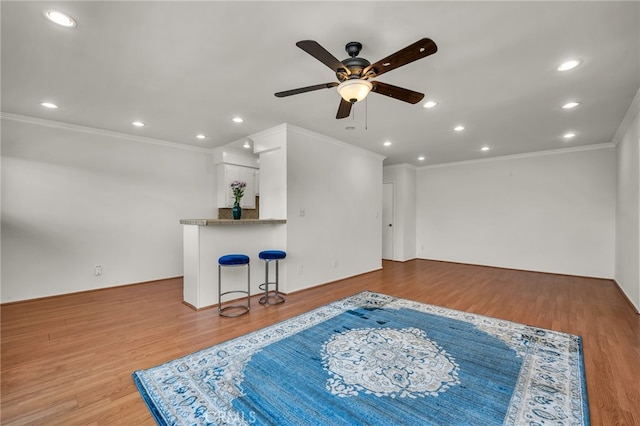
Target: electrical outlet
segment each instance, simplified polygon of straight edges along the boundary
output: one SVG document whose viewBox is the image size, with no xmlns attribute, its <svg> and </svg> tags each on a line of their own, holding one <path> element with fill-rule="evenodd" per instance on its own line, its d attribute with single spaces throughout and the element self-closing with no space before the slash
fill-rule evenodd
<svg viewBox="0 0 640 426">
<path fill-rule="evenodd" d="M 95 267 L 95 276 L 102 276 L 102 266 L 98 265 L 96 266 Z"/>
</svg>

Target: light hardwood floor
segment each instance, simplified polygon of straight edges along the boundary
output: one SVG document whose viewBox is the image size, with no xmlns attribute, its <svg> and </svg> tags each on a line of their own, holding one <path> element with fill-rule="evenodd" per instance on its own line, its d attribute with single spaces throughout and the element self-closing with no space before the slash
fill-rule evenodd
<svg viewBox="0 0 640 426">
<path fill-rule="evenodd" d="M 285 304 L 267 307 L 259 305 L 255 295 L 249 314 L 236 318 L 220 318 L 215 308 L 196 312 L 182 303 L 182 279 L 174 279 L 5 305 L 1 306 L 1 419 L 3 425 L 155 425 L 131 378 L 133 370 L 148 368 L 288 318 L 362 290 L 368 290 L 583 336 L 588 393 L 592 425 L 640 425 L 640 319 L 612 281 L 420 260 L 405 263 L 384 262 L 382 270 L 288 295 Z"/>
</svg>

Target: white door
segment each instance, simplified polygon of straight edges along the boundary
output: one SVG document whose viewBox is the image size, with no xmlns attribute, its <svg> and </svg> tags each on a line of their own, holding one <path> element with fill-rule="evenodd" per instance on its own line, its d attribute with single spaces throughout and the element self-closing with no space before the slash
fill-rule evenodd
<svg viewBox="0 0 640 426">
<path fill-rule="evenodd" d="M 394 214 L 393 205 L 393 183 L 383 183 L 383 196 L 382 219 L 382 259 L 393 260 L 394 233 L 393 222 L 393 212 Z"/>
</svg>

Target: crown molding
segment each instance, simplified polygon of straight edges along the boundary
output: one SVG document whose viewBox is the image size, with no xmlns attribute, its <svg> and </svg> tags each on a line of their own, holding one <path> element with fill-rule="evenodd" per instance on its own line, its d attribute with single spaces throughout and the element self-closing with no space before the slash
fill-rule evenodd
<svg viewBox="0 0 640 426">
<path fill-rule="evenodd" d="M 383 165 L 383 169 L 398 169 L 415 170 L 418 168 L 417 166 L 409 163 L 397 163 L 399 164 L 395 164 L 384 166 Z"/>
<path fill-rule="evenodd" d="M 286 131 L 287 125 L 286 123 L 282 123 L 282 124 L 266 129 L 237 140 L 236 142 L 240 140 L 249 139 L 258 139 L 267 137 L 284 133 Z"/>
<path fill-rule="evenodd" d="M 613 143 L 604 143 L 600 144 L 585 145 L 581 146 L 541 151 L 522 154 L 517 154 L 470 160 L 464 161 L 445 163 L 418 167 L 418 170 L 431 169 L 484 163 L 492 162 L 536 157 L 554 155 L 577 152 L 605 149 L 612 149 L 616 147 Z"/>
<path fill-rule="evenodd" d="M 337 145 L 341 147 L 373 158 L 382 162 L 386 157 L 371 151 L 352 145 L 345 142 L 323 134 L 294 125 L 285 122 L 286 129 L 295 133 L 318 138 L 330 143 Z"/>
<path fill-rule="evenodd" d="M 638 90 L 635 95 L 628 110 L 627 111 L 614 136 L 612 143 L 617 146 L 624 136 L 635 118 L 638 114 L 640 110 L 640 90 Z"/>
<path fill-rule="evenodd" d="M 125 139 L 137 142 L 178 149 L 210 154 L 213 152 L 213 149 L 207 148 L 196 147 L 184 144 L 140 136 L 123 133 L 90 127 L 67 123 L 4 112 L 0 112 L 0 118 L 13 121 L 55 128 L 103 136 L 113 137 L 121 139 Z"/>
</svg>

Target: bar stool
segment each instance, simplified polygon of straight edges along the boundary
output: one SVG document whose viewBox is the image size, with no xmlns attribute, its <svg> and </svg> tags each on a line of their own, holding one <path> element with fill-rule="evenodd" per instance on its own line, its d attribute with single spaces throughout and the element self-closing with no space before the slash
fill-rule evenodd
<svg viewBox="0 0 640 426">
<path fill-rule="evenodd" d="M 266 250 L 259 253 L 259 258 L 265 260 L 265 282 L 259 285 L 260 289 L 265 291 L 265 295 L 259 299 L 259 303 L 265 305 L 273 305 L 285 302 L 284 297 L 279 294 L 279 260 L 286 258 L 286 252 L 278 250 Z M 269 282 L 269 264 L 275 260 L 275 282 Z M 269 291 L 269 285 L 275 285 L 274 290 Z"/>
<path fill-rule="evenodd" d="M 250 258 L 243 254 L 229 254 L 220 257 L 218 261 L 218 307 L 219 315 L 227 317 L 236 317 L 244 314 L 248 312 L 250 308 Z M 223 267 L 233 267 L 242 266 L 247 264 L 247 290 L 230 290 L 222 293 L 221 272 Z M 235 304 L 223 307 L 222 306 L 222 296 L 236 293 L 246 295 L 246 304 Z M 240 308 L 240 312 L 234 313 L 228 313 L 226 310 L 235 309 Z"/>
</svg>

